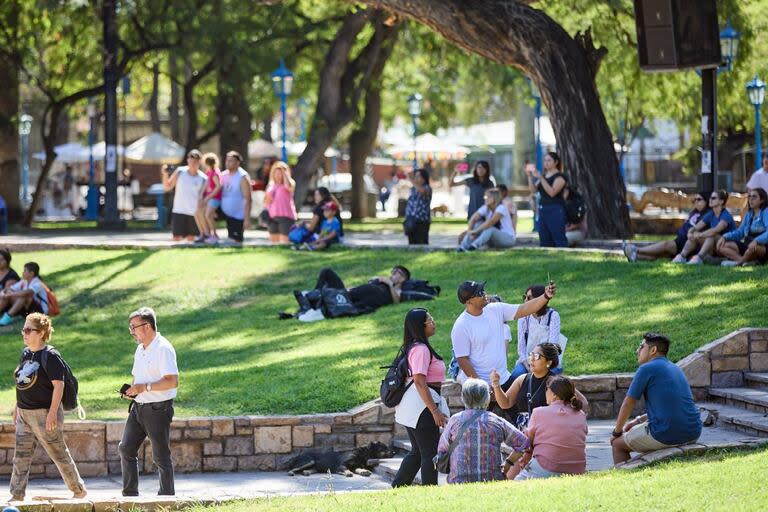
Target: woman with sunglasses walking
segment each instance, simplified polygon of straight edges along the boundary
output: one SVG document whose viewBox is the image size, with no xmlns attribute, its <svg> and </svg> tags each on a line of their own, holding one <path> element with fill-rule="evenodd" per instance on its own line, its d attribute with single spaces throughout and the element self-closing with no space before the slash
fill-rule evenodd
<svg viewBox="0 0 768 512">
<path fill-rule="evenodd" d="M 49 351 L 47 344 L 53 332 L 51 320 L 46 314 L 32 313 L 26 317 L 22 333 L 25 348 L 14 374 L 16 389 L 16 404 L 13 414 L 15 429 L 15 453 L 10 484 L 11 499 L 18 502 L 24 499 L 32 460 L 37 444 L 41 445 L 58 469 L 66 485 L 73 493 L 73 498 L 79 499 L 86 496 L 86 490 L 70 452 L 65 442 L 63 432 L 64 412 L 61 404 L 64 393 L 64 362 L 56 351 Z M 47 350 L 47 357 L 42 357 Z"/>
</svg>

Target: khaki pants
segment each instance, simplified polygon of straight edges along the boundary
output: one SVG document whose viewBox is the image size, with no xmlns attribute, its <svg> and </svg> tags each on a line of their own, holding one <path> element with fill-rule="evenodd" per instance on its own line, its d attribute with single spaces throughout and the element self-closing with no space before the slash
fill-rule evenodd
<svg viewBox="0 0 768 512">
<path fill-rule="evenodd" d="M 63 433 L 63 425 L 64 417 L 63 408 L 59 407 L 57 418 L 57 427 L 52 431 L 47 431 L 45 426 L 48 409 L 17 409 L 18 413 L 16 424 L 15 447 L 15 453 L 13 461 L 13 469 L 10 484 L 11 495 L 18 498 L 24 497 L 28 480 L 30 468 L 36 447 L 40 444 L 57 467 L 67 487 L 75 494 L 84 491 L 84 483 L 80 476 L 74 461 L 65 443 Z"/>
</svg>

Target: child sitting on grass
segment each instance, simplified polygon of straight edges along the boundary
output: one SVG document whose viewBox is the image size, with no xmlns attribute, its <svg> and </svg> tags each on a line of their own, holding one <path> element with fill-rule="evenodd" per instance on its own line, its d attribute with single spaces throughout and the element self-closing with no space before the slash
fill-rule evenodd
<svg viewBox="0 0 768 512">
<path fill-rule="evenodd" d="M 324 219 L 321 221 L 320 232 L 314 241 L 302 245 L 300 249 L 309 250 L 324 250 L 334 243 L 338 243 L 341 226 L 336 214 L 338 207 L 336 203 L 331 200 L 323 204 L 322 209 Z"/>
</svg>

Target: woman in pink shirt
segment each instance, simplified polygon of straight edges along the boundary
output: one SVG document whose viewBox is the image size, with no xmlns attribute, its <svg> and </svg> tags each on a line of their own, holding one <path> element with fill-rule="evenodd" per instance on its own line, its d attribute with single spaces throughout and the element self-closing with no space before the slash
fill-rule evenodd
<svg viewBox="0 0 768 512">
<path fill-rule="evenodd" d="M 440 435 L 439 428 L 447 423 L 449 410 L 445 401 L 440 394 L 440 388 L 445 376 L 446 367 L 442 358 L 429 343 L 429 339 L 436 331 L 435 321 L 426 309 L 414 308 L 407 313 L 404 324 L 404 334 L 403 349 L 408 355 L 408 365 L 412 378 L 400 403 L 396 408 L 395 421 L 405 427 L 411 443 L 411 450 L 404 458 L 392 483 L 393 487 L 411 485 L 417 472 L 421 470 L 422 485 L 437 485 L 437 472 L 434 466 L 433 459 L 437 452 Z"/>
<path fill-rule="evenodd" d="M 288 234 L 297 217 L 293 196 L 295 188 L 295 182 L 291 177 L 291 172 L 289 167 L 285 162 L 279 161 L 272 165 L 264 202 L 269 214 L 268 229 L 272 243 L 289 243 Z"/>
<path fill-rule="evenodd" d="M 563 474 L 581 474 L 586 472 L 586 439 L 588 431 L 586 413 L 581 409 L 586 406 L 576 395 L 575 387 L 570 379 L 561 375 L 549 378 L 546 391 L 547 406 L 534 409 L 531 416 L 526 433 L 532 445 L 532 452 L 524 458 L 523 464 L 527 464 L 514 479 L 519 480 L 538 478 L 546 478 Z M 508 474 L 508 478 L 514 476 L 516 468 L 512 468 Z"/>
</svg>

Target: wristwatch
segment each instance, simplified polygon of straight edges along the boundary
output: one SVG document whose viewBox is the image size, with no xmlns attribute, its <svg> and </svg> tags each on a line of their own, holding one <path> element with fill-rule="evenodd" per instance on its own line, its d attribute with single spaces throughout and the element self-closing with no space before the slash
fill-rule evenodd
<svg viewBox="0 0 768 512">
<path fill-rule="evenodd" d="M 615 430 L 613 431 L 612 432 L 612 436 L 616 438 L 616 437 L 620 437 L 623 433 L 624 432 L 616 432 Z"/>
<path fill-rule="evenodd" d="M 147 392 L 151 392 L 152 390 L 152 385 L 151 383 L 147 383 L 146 386 L 146 390 Z"/>
</svg>

